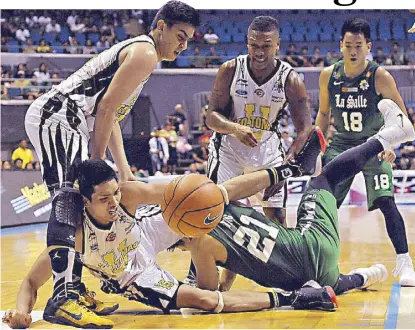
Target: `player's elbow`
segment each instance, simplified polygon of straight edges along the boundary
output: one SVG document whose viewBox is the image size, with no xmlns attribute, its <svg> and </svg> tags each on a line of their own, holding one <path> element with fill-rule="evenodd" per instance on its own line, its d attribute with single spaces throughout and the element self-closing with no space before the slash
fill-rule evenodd
<svg viewBox="0 0 415 330">
<path fill-rule="evenodd" d="M 218 297 L 216 293 L 214 292 L 209 292 L 205 290 L 203 290 L 203 295 L 199 295 L 196 300 L 195 298 L 196 307 L 203 310 L 210 311 L 214 310 L 217 307 L 218 303 Z"/>
<path fill-rule="evenodd" d="M 208 111 L 207 113 L 205 122 L 209 129 L 215 130 L 217 119 L 217 114 L 213 111 Z"/>
</svg>

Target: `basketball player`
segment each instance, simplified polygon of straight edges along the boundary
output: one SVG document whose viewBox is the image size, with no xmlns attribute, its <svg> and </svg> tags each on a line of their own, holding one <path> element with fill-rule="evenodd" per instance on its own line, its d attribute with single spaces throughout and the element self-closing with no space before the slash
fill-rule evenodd
<svg viewBox="0 0 415 330">
<path fill-rule="evenodd" d="M 249 26 L 247 38 L 248 55 L 242 55 L 224 63 L 219 69 L 209 101 L 206 123 L 214 132 L 209 145 L 208 177 L 218 184 L 241 174 L 281 165 L 285 159 L 289 159 L 302 147 L 312 128 L 311 112 L 307 100 L 307 92 L 301 77 L 293 70 L 289 64 L 276 58 L 280 44 L 278 19 L 268 16 L 260 16 L 255 18 Z M 282 184 L 269 188 L 256 194 L 266 216 L 275 221 L 285 224 L 285 212 L 287 193 L 287 184 Z M 278 129 L 278 119 L 288 104 L 291 116 L 298 135 L 286 157 L 281 142 L 281 135 Z M 190 284 L 195 282 L 194 267 L 191 263 L 186 282 Z"/>
<path fill-rule="evenodd" d="M 215 183 L 221 183 L 236 176 L 254 171 L 279 165 L 283 163 L 285 155 L 280 140 L 280 133 L 277 126 L 279 117 L 288 104 L 293 122 L 297 132 L 297 138 L 286 158 L 290 158 L 302 147 L 312 128 L 311 112 L 307 100 L 307 94 L 304 83 L 297 72 L 293 70 L 289 64 L 276 58 L 280 45 L 278 20 L 269 16 L 260 16 L 255 18 L 249 26 L 247 38 L 248 55 L 241 55 L 223 64 L 220 68 L 210 97 L 206 120 L 206 124 L 214 131 L 209 147 L 208 175 Z M 287 190 L 286 185 L 282 190 L 268 188 L 267 192 L 260 192 L 258 198 L 261 202 L 265 214 L 273 220 L 283 222 L 285 217 L 285 205 Z"/>
<path fill-rule="evenodd" d="M 118 184 L 116 174 L 103 160 L 87 160 L 80 165 L 78 179 L 80 192 L 83 196 L 85 209 L 83 220 L 76 233 L 76 247 L 81 253 L 81 258 L 84 264 L 95 276 L 105 280 L 102 284 L 102 290 L 108 293 L 118 293 L 126 297 L 160 309 L 165 312 L 184 307 L 192 307 L 218 313 L 222 311 L 235 312 L 268 309 L 278 306 L 290 305 L 297 309 L 312 309 L 335 310 L 335 295 L 330 287 L 323 288 L 315 283 L 301 284 L 293 292 L 283 295 L 273 290 L 266 292 L 233 291 L 225 294 L 203 290 L 183 284 L 156 264 L 156 254 L 174 244 L 183 237 L 172 231 L 165 222 L 158 205 L 149 205 L 136 209 L 139 205 L 152 203 L 161 204 L 167 183 L 146 184 L 141 182 L 128 182 Z M 52 274 L 47 249 L 38 259 L 21 286 L 17 301 L 18 310 L 8 310 L 3 320 L 12 327 L 29 327 L 31 320 L 30 313 L 36 300 L 37 291 Z M 49 308 L 55 308 L 55 304 L 47 304 L 43 318 L 49 322 L 79 327 L 108 328 L 113 326 L 113 321 L 101 317 L 99 322 L 87 322 L 83 315 L 93 313 L 78 302 L 75 295 L 69 298 L 80 307 L 76 311 L 66 309 L 65 304 L 54 311 L 48 311 Z M 58 248 L 59 251 L 69 248 Z"/>
<path fill-rule="evenodd" d="M 299 207 L 297 228 L 289 229 L 274 223 L 251 208 L 229 204 L 225 210 L 224 218 L 209 236 L 199 239 L 201 243 L 190 247 L 198 269 L 198 282 L 203 287 L 216 290 L 218 286 L 217 263 L 254 280 L 259 284 L 272 287 L 276 285 L 284 289 L 296 290 L 306 281 L 317 279 L 323 283 L 332 283 L 339 293 L 355 288 L 364 288 L 386 278 L 387 272 L 383 264 L 353 271 L 347 276 L 339 274 L 337 262 L 339 254 L 339 242 L 336 201 L 332 193 L 338 183 L 360 171 L 366 162 L 379 153 L 401 143 L 415 139 L 414 127 L 392 100 L 381 100 L 379 108 L 385 118 L 385 126 L 369 141 L 360 146 L 350 149 L 324 168 L 321 175 L 312 179 Z M 328 310 L 334 308 L 334 297 L 328 288 L 315 288 L 305 287 L 290 293 L 241 293 L 237 291 L 222 293 L 204 291 L 179 282 L 155 264 L 155 255 L 180 239 L 165 223 L 158 206 L 147 206 L 135 212 L 137 205 L 149 203 L 161 203 L 167 183 L 147 184 L 136 182 L 121 183 L 122 195 L 114 171 L 102 161 L 86 161 L 81 165 L 79 179 L 80 191 L 84 197 L 85 212 L 81 228 L 77 232 L 77 247 L 81 248 L 83 261 L 93 274 L 106 280 L 102 284 L 102 290 L 108 293 L 118 293 L 166 311 L 182 307 L 195 307 L 216 312 L 229 311 L 256 310 L 289 304 L 297 308 L 318 308 Z M 238 200 L 285 179 L 286 176 L 298 176 L 306 172 L 314 173 L 318 155 L 324 145 L 324 136 L 315 129 L 293 162 L 266 170 L 258 171 L 234 178 L 220 185 L 225 201 Z M 29 326 L 30 322 L 30 312 L 36 299 L 36 291 L 52 275 L 46 249 L 23 283 L 18 296 L 17 304 L 22 310 L 7 310 L 4 321 L 11 325 Z M 86 325 L 73 321 L 71 314 L 59 310 L 49 321 L 81 326 Z M 108 319 L 105 323 L 91 325 L 97 327 L 113 326 Z M 81 305 L 82 313 L 93 313 Z"/>
<path fill-rule="evenodd" d="M 316 122 L 325 132 L 328 128 L 331 114 L 333 115 L 336 131 L 326 153 L 323 158 L 323 165 L 327 164 L 340 154 L 345 151 L 364 142 L 367 138 L 377 133 L 384 123 L 382 115 L 378 110 L 378 103 L 384 98 L 393 100 L 402 110 L 401 116 L 407 116 L 404 103 L 398 91 L 393 77 L 389 72 L 375 62 L 364 59 L 372 47 L 370 32 L 370 27 L 367 21 L 360 19 L 353 19 L 345 22 L 342 28 L 340 46 L 344 59 L 322 71 L 320 77 L 320 104 Z M 415 274 L 411 258 L 409 254 L 404 221 L 394 201 L 391 164 L 374 157 L 363 167 L 363 174 L 365 178 L 369 212 L 379 208 L 385 218 L 387 231 L 397 254 L 396 267 L 393 274 L 400 277 L 399 283 L 404 286 L 415 286 Z M 337 206 L 340 207 L 355 177 L 351 177 L 337 185 L 333 192 L 337 200 Z"/>
<path fill-rule="evenodd" d="M 183 239 L 185 248 L 190 249 L 197 271 L 198 287 L 205 289 L 218 289 L 219 276 L 216 270 L 217 264 L 252 280 L 263 286 L 291 290 L 305 281 L 312 279 L 323 285 L 331 285 L 337 294 L 356 288 L 366 288 L 387 278 L 387 269 L 380 264 L 367 268 L 360 268 L 346 275 L 339 274 L 338 259 L 340 251 L 337 204 L 333 193 L 337 185 L 344 180 L 355 175 L 364 168 L 365 164 L 379 153 L 406 141 L 411 141 L 415 139 L 414 127 L 393 100 L 382 100 L 378 105 L 385 119 L 385 127 L 368 141 L 343 153 L 323 168 L 321 175 L 312 178 L 301 200 L 297 215 L 297 225 L 295 229 L 287 229 L 271 221 L 251 208 L 228 204 L 222 220 L 212 232 L 197 239 Z M 284 179 L 280 167 L 269 169 L 237 177 L 223 184 L 227 191 L 229 200 L 237 200 L 241 191 L 245 196 Z M 229 290 L 233 279 L 221 278 L 219 289 Z M 288 165 L 292 173 L 296 172 L 292 165 Z M 304 160 L 300 160 L 301 167 L 305 166 Z"/>
<path fill-rule="evenodd" d="M 136 37 L 121 42 L 93 58 L 77 71 L 50 91 L 39 98 L 28 109 L 25 121 L 26 131 L 40 159 L 43 178 L 50 191 L 55 193 L 53 200 L 47 235 L 47 246 L 51 248 L 50 254 L 54 279 L 54 289 L 52 297 L 48 304 L 47 313 L 56 310 L 64 305 L 73 312 L 77 314 L 77 305 L 70 306 L 66 304 L 69 294 L 78 291 L 82 267 L 75 257 L 74 248 L 75 225 L 82 216 L 82 197 L 73 187 L 74 178 L 70 170 L 72 164 L 76 161 L 87 159 L 90 131 L 92 138 L 92 158 L 96 159 L 103 158 L 108 145 L 118 169 L 121 181 L 134 180 L 135 178 L 130 169 L 125 155 L 119 123 L 130 111 L 157 63 L 164 60 L 173 61 L 179 53 L 187 48 L 187 42 L 194 34 L 195 26 L 199 25 L 199 13 L 193 8 L 179 1 L 168 1 L 158 12 L 151 26 L 151 34 Z M 85 318 L 92 317 L 91 314 L 83 314 Z M 75 270 L 75 278 L 71 276 Z"/>
</svg>

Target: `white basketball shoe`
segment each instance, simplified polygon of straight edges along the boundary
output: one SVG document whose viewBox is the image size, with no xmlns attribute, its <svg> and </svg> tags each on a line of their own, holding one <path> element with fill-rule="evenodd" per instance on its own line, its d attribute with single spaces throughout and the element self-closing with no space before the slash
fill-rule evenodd
<svg viewBox="0 0 415 330">
<path fill-rule="evenodd" d="M 386 268 L 383 264 L 375 264 L 370 267 L 366 268 L 360 268 L 353 270 L 352 271 L 348 273 L 348 275 L 357 274 L 361 274 L 359 275 L 363 276 L 364 280 L 363 286 L 358 289 L 365 289 L 377 283 L 378 283 L 382 282 L 386 280 L 388 276 L 388 272 Z"/>
<path fill-rule="evenodd" d="M 396 266 L 392 273 L 395 277 L 399 276 L 399 284 L 402 286 L 406 286 L 415 287 L 415 273 L 412 260 L 408 253 L 404 254 L 401 254 L 397 255 Z"/>
</svg>

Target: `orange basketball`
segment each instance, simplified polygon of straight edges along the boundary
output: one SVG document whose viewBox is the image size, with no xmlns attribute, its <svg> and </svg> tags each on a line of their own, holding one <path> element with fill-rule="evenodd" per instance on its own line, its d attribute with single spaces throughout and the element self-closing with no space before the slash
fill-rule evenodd
<svg viewBox="0 0 415 330">
<path fill-rule="evenodd" d="M 210 179 L 205 176 L 197 174 L 188 174 L 175 179 L 165 188 L 163 201 L 161 205 L 164 219 L 171 229 L 177 233 L 189 237 L 196 237 L 211 232 L 222 219 L 224 209 L 224 200 L 220 189 Z"/>
</svg>

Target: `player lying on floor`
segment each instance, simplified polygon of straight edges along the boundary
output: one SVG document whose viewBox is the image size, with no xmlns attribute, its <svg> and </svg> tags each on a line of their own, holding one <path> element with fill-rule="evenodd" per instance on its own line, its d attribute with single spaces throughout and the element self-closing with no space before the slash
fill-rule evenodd
<svg viewBox="0 0 415 330">
<path fill-rule="evenodd" d="M 103 279 L 102 290 L 108 293 L 118 293 L 131 300 L 135 300 L 160 309 L 164 312 L 185 307 L 192 307 L 217 313 L 224 312 L 252 311 L 290 305 L 295 309 L 318 309 L 330 311 L 336 308 L 336 296 L 329 286 L 323 288 L 315 282 L 299 285 L 297 289 L 284 295 L 272 289 L 267 292 L 243 291 L 235 291 L 223 293 L 205 290 L 183 284 L 156 264 L 156 253 L 165 250 L 182 238 L 167 225 L 162 217 L 160 205 L 153 205 L 137 208 L 141 204 L 161 204 L 166 183 L 158 184 L 146 184 L 138 181 L 118 184 L 116 173 L 103 160 L 87 160 L 78 167 L 79 175 L 78 179 L 80 192 L 84 197 L 84 217 L 76 233 L 76 248 L 80 253 L 83 263 L 96 277 Z M 52 275 L 49 253 L 46 249 L 36 261 L 27 277 L 23 281 L 17 299 L 17 309 L 7 311 L 3 321 L 13 328 L 29 327 L 31 321 L 30 314 L 37 299 L 37 291 Z M 49 300 L 43 316 L 49 322 L 79 327 L 108 328 L 114 326 L 112 321 L 97 315 L 83 305 L 75 292 L 71 292 L 63 305 L 57 305 Z M 55 249 L 52 257 L 61 258 L 60 250 Z M 241 193 L 234 192 L 235 197 Z"/>
<path fill-rule="evenodd" d="M 324 288 L 301 287 L 307 280 L 317 280 L 325 285 L 331 284 L 341 290 L 338 281 L 339 273 L 337 264 L 339 240 L 337 228 L 337 212 L 335 199 L 330 192 L 336 183 L 354 174 L 371 158 L 381 152 L 401 143 L 415 138 L 415 133 L 408 119 L 399 117 L 400 109 L 386 99 L 379 107 L 385 117 L 385 127 L 371 140 L 360 146 L 350 150 L 323 169 L 322 174 L 311 181 L 309 188 L 303 197 L 299 212 L 299 225 L 294 229 L 288 229 L 278 225 L 261 226 L 261 221 L 251 216 L 263 217 L 249 208 L 241 208 L 231 204 L 226 207 L 224 219 L 214 231 L 224 232 L 222 224 L 242 224 L 235 232 L 237 241 L 246 236 L 255 236 L 255 231 L 248 228 L 250 223 L 269 231 L 269 236 L 264 239 L 262 253 L 257 255 L 257 259 L 271 258 L 276 246 L 280 247 L 279 239 L 293 249 L 286 251 L 291 257 L 270 267 L 265 280 L 257 279 L 258 284 L 265 284 L 273 278 L 275 283 L 280 283 L 282 289 L 295 291 L 285 294 L 274 292 L 247 292 L 233 291 L 222 293 L 203 290 L 182 284 L 155 264 L 155 255 L 180 239 L 163 221 L 159 207 L 154 206 L 139 210 L 136 214 L 138 222 L 131 215 L 139 203 L 161 203 L 165 184 L 155 184 L 149 185 L 131 182 L 122 185 L 123 198 L 121 197 L 115 174 L 109 170 L 107 177 L 99 175 L 99 162 L 88 161 L 81 167 L 80 190 L 85 197 L 85 214 L 82 231 L 78 231 L 77 246 L 83 245 L 83 262 L 96 276 L 106 279 L 102 288 L 105 292 L 121 294 L 165 311 L 185 307 L 194 307 L 214 312 L 258 310 L 284 305 L 291 305 L 295 308 L 315 308 L 333 311 L 335 296 L 328 286 Z M 249 174 L 225 182 L 222 189 L 226 199 L 239 200 L 276 182 L 290 171 L 292 176 L 311 172 L 321 147 L 319 134 L 314 130 L 307 144 L 297 157 L 297 163 Z M 19 293 L 19 299 L 30 296 L 33 307 L 37 289 L 50 277 L 50 268 L 47 257 L 37 261 L 33 269 L 44 273 L 35 283 L 29 273 L 29 285 L 25 286 L 26 294 Z M 357 281 L 361 281 L 360 287 L 366 287 L 385 275 L 381 266 L 363 270 L 345 278 L 351 288 L 355 288 Z M 56 319 L 51 321 L 80 326 L 80 322 L 74 322 L 61 310 L 67 305 L 80 303 L 75 296 L 55 312 Z M 112 326 L 111 321 L 96 316 L 94 327 Z M 297 265 L 297 270 L 289 280 L 287 274 L 292 268 L 285 263 Z M 17 306 L 26 306 L 26 310 L 30 312 L 30 302 L 21 300 Z M 10 324 L 17 316 L 15 311 L 10 311 L 15 313 L 14 318 L 7 315 L 5 320 Z M 337 173 L 333 168 L 342 167 L 341 173 Z M 210 288 L 217 289 L 217 276 L 216 283 Z M 229 256 L 221 261 L 230 262 Z M 85 314 L 93 314 L 85 308 Z M 296 244 L 301 238 L 303 245 Z M 90 178 L 99 179 L 96 183 Z"/>
</svg>

